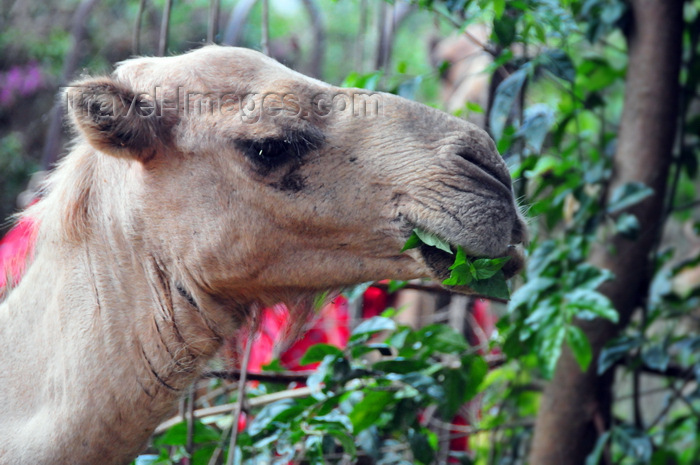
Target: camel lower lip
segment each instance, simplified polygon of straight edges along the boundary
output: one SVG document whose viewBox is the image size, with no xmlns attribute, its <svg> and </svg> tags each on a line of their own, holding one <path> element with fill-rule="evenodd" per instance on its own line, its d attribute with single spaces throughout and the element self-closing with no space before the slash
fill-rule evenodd
<svg viewBox="0 0 700 465">
<path fill-rule="evenodd" d="M 423 244 L 421 244 L 419 248 L 421 254 L 426 263 L 436 278 L 442 281 L 448 278 L 450 274 L 449 268 L 454 261 L 454 256 L 447 253 L 434 247 Z"/>
</svg>

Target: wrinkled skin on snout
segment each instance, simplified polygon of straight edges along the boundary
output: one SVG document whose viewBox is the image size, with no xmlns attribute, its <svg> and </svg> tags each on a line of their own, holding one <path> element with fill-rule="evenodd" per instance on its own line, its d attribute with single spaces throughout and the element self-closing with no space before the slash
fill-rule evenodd
<svg viewBox="0 0 700 465">
<path fill-rule="evenodd" d="M 437 235 L 475 257 L 513 256 L 505 272 L 510 277 L 522 268 L 522 254 L 516 246 L 524 241 L 526 228 L 515 204 L 508 169 L 487 134 L 476 126 L 431 108 L 388 94 L 334 87 L 291 71 L 273 60 L 251 50 L 210 46 L 178 57 L 133 59 L 121 64 L 110 78 L 87 79 L 66 93 L 77 125 L 91 145 L 105 154 L 132 161 L 124 197 L 135 233 L 178 265 L 179 279 L 200 302 L 206 296 L 220 302 L 261 300 L 267 304 L 294 292 L 328 289 L 376 279 L 445 278 L 452 258 L 424 247 L 402 253 L 401 248 L 415 226 Z"/>
</svg>

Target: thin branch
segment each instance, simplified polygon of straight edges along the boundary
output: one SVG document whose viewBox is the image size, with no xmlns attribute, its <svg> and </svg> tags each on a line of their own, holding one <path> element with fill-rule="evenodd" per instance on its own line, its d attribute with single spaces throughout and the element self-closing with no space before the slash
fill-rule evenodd
<svg viewBox="0 0 700 465">
<path fill-rule="evenodd" d="M 641 400 L 640 394 L 641 390 L 641 384 L 642 364 L 634 364 L 632 371 L 632 391 L 633 395 L 632 399 L 633 419 L 635 427 L 641 431 L 645 429 L 642 415 Z M 642 305 L 640 309 L 641 315 L 641 327 L 646 331 L 648 318 L 648 305 Z M 641 357 L 641 350 L 637 352 L 637 357 Z M 655 250 L 652 256 L 657 256 L 656 251 Z"/>
<path fill-rule="evenodd" d="M 65 58 L 59 82 L 59 87 L 67 85 L 68 81 L 71 79 L 77 68 L 79 60 L 85 49 L 82 43 L 87 33 L 87 18 L 97 3 L 97 0 L 82 0 L 75 12 L 72 19 L 71 34 L 71 46 L 70 51 Z M 50 119 L 46 137 L 42 153 L 41 164 L 42 170 L 49 170 L 57 160 L 62 131 L 63 108 L 60 99 L 54 105 L 51 111 Z"/>
<path fill-rule="evenodd" d="M 448 325 L 455 329 L 461 334 L 465 334 L 468 316 L 469 316 L 471 312 L 472 302 L 467 295 L 453 295 L 451 298 L 447 308 Z M 471 326 L 472 321 L 468 322 Z"/>
<path fill-rule="evenodd" d="M 398 1 L 392 4 L 386 2 L 382 3 L 378 21 L 379 29 L 379 38 L 375 63 L 375 69 L 381 70 L 385 73 L 388 72 L 394 45 L 396 33 L 399 29 L 405 20 L 414 10 L 414 5 L 406 2 Z"/>
<path fill-rule="evenodd" d="M 684 368 L 677 365 L 668 365 L 665 370 L 661 370 L 650 367 L 646 365 L 641 365 L 640 368 L 641 371 L 649 374 L 653 374 L 665 377 L 681 379 L 686 380 L 693 378 L 694 376 L 693 370 L 690 368 Z"/>
<path fill-rule="evenodd" d="M 245 391 L 247 379 L 247 369 L 248 367 L 254 339 L 254 335 L 250 334 L 247 339 L 243 360 L 241 366 L 242 370 L 238 388 L 238 396 L 233 413 L 233 423 L 227 461 L 227 465 L 233 465 L 233 461 L 235 456 L 236 446 L 238 434 L 238 421 L 243 409 L 243 404 L 245 397 Z"/>
<path fill-rule="evenodd" d="M 458 425 L 442 421 L 435 417 L 434 417 L 429 420 L 429 425 L 439 429 L 462 433 L 467 435 L 471 435 L 493 431 L 499 429 L 513 429 L 522 427 L 529 428 L 534 427 L 534 419 L 516 420 L 510 423 L 501 424 L 492 427 L 484 428 L 475 427 L 468 425 Z"/>
<path fill-rule="evenodd" d="M 374 66 L 375 69 L 386 71 L 387 55 L 387 50 L 388 46 L 387 43 L 388 37 L 391 31 L 386 30 L 394 24 L 386 18 L 392 14 L 391 7 L 387 2 L 381 2 L 379 6 L 379 15 L 377 23 L 379 40 L 378 40 Z"/>
<path fill-rule="evenodd" d="M 307 397 L 312 393 L 309 387 L 302 387 L 304 388 L 291 389 L 248 399 L 247 404 L 249 408 L 254 408 L 263 406 L 284 399 L 293 399 Z M 235 402 L 216 406 L 197 409 L 193 411 L 193 417 L 197 419 L 205 418 L 210 416 L 230 414 L 237 409 L 238 401 Z M 173 426 L 183 421 L 182 416 L 177 415 L 160 424 L 156 429 L 154 434 L 161 434 Z M 233 418 L 233 421 L 237 423 L 238 418 Z"/>
<path fill-rule="evenodd" d="M 167 50 L 169 31 L 170 19 L 173 0 L 166 0 L 161 24 L 160 36 L 159 39 L 158 56 L 164 56 Z"/>
<path fill-rule="evenodd" d="M 474 301 L 472 301 L 470 305 L 469 309 L 466 313 L 466 317 L 468 320 L 469 327 L 476 337 L 478 344 L 479 350 L 488 351 L 489 337 L 476 319 L 473 313 L 474 311 Z"/>
<path fill-rule="evenodd" d="M 220 12 L 220 0 L 211 0 L 210 5 L 209 18 L 207 36 L 207 41 L 210 43 L 216 43 L 216 38 L 218 33 L 218 29 Z"/>
<path fill-rule="evenodd" d="M 247 372 L 246 379 L 250 381 L 257 381 L 274 383 L 287 384 L 294 382 L 305 383 L 310 375 L 315 372 L 311 370 L 306 371 L 292 372 L 291 371 L 276 373 L 253 373 Z M 241 379 L 242 375 L 242 370 L 230 370 L 228 371 L 212 371 L 204 373 L 201 377 L 204 379 L 222 379 L 230 381 L 237 381 Z M 485 354 L 484 358 L 490 368 L 496 368 L 504 364 L 506 360 L 502 354 Z M 487 345 L 483 346 L 477 346 L 470 348 L 474 351 L 488 349 Z"/>
<path fill-rule="evenodd" d="M 675 207 L 672 208 L 672 212 L 676 212 L 681 211 L 692 209 L 697 207 L 700 206 L 700 200 L 696 200 L 691 202 Z"/>
<path fill-rule="evenodd" d="M 133 35 L 132 40 L 132 51 L 134 55 L 140 55 L 140 39 L 142 18 L 145 8 L 146 0 L 140 0 L 138 10 L 136 16 Z"/>
<path fill-rule="evenodd" d="M 687 103 L 687 94 L 685 86 L 679 86 L 678 101 L 677 124 L 674 144 L 676 149 L 676 153 L 673 157 L 669 171 L 674 171 L 671 177 L 671 184 L 667 187 L 663 201 L 663 210 L 658 222 L 661 224 L 657 228 L 655 240 L 651 255 L 655 260 L 659 255 L 659 251 L 661 247 L 665 225 L 671 215 L 675 210 L 674 205 L 675 199 L 683 169 L 682 164 L 682 157 L 686 135 L 685 129 L 688 118 L 690 107 Z M 690 51 L 690 55 L 686 61 L 682 62 L 681 66 L 689 70 L 697 55 L 697 40 L 700 36 L 700 35 L 691 33 L 690 38 L 691 42 Z M 644 317 L 648 310 L 646 304 L 642 309 Z M 641 327 L 646 329 L 646 324 Z"/>
<path fill-rule="evenodd" d="M 222 383 L 218 387 L 206 389 L 206 392 L 202 395 L 198 397 L 195 406 L 206 407 L 216 404 L 217 400 L 218 399 L 229 394 L 230 391 L 237 388 L 237 383 Z M 207 381 L 209 378 L 202 378 L 202 381 Z M 197 384 L 198 388 L 204 386 L 201 384 Z"/>
<path fill-rule="evenodd" d="M 242 0 L 237 2 L 227 22 L 223 37 L 222 43 L 226 45 L 238 45 L 246 22 L 254 5 L 257 3 L 257 0 Z"/>
<path fill-rule="evenodd" d="M 301 383 L 306 382 L 307 379 L 314 371 L 300 371 L 298 372 L 262 373 L 247 373 L 247 379 L 251 381 L 257 381 L 274 383 L 287 384 L 293 382 L 297 382 Z M 202 378 L 207 378 L 224 379 L 230 381 L 238 381 L 242 376 L 242 372 L 239 370 L 232 370 L 228 371 L 215 371 L 207 372 L 202 375 Z"/>
<path fill-rule="evenodd" d="M 469 32 L 466 27 L 462 32 L 467 38 L 486 52 L 494 57 L 498 56 L 497 55 L 497 50 L 485 43 L 479 40 L 479 39 Z"/>
<path fill-rule="evenodd" d="M 365 66 L 364 67 L 365 59 L 366 35 L 368 19 L 368 9 L 367 0 L 361 0 L 359 5 L 360 13 L 358 31 L 355 41 L 355 52 L 354 61 L 355 59 L 354 69 L 361 74 L 364 72 Z"/>
<path fill-rule="evenodd" d="M 232 416 L 231 421 L 223 430 L 220 438 L 219 443 L 208 461 L 208 465 L 217 465 L 219 462 L 219 458 L 221 454 L 225 447 L 228 438 L 234 423 Z M 226 392 L 228 391 L 227 387 L 228 386 L 224 385 L 217 389 L 222 389 Z"/>
<path fill-rule="evenodd" d="M 262 32 L 261 41 L 261 50 L 265 55 L 270 56 L 269 43 L 269 0 L 262 0 L 262 15 L 261 34 Z"/>
<path fill-rule="evenodd" d="M 489 45 L 482 42 L 475 37 L 470 33 L 466 31 L 464 25 L 445 12 L 439 9 L 431 8 L 431 12 L 432 11 L 440 16 L 449 22 L 452 26 L 461 30 L 463 34 L 486 52 L 494 57 L 498 57 L 499 53 L 498 49 L 489 46 Z"/>
<path fill-rule="evenodd" d="M 322 75 L 323 65 L 323 60 L 325 52 L 326 34 L 323 15 L 317 0 L 301 0 L 308 13 L 312 28 L 313 34 L 313 47 L 311 60 L 308 69 L 308 74 L 319 79 Z"/>
<path fill-rule="evenodd" d="M 233 426 L 234 421 L 232 420 L 230 424 L 223 430 L 219 445 L 216 448 L 212 454 L 208 462 L 208 465 L 217 465 L 219 460 L 220 455 L 224 448 L 226 440 Z"/>
<path fill-rule="evenodd" d="M 606 431 L 606 423 L 605 418 L 601 412 L 600 408 L 597 407 L 592 419 L 596 430 L 597 438 L 598 440 Z M 603 463 L 607 465 L 612 463 L 612 456 L 611 451 L 610 444 L 611 443 L 607 442 L 604 447 L 603 454 Z"/>
<path fill-rule="evenodd" d="M 625 56 L 629 53 L 628 49 L 615 44 L 604 38 L 600 38 L 598 39 L 597 39 L 601 44 L 613 50 L 618 52 L 624 56 Z"/>
<path fill-rule="evenodd" d="M 186 451 L 190 457 L 191 456 L 194 448 L 194 435 L 195 431 L 194 416 L 194 411 L 195 397 L 196 393 L 194 383 L 190 387 L 187 397 L 186 419 L 187 427 Z"/>
<path fill-rule="evenodd" d="M 685 387 L 688 384 L 689 380 L 685 380 L 679 392 L 673 385 L 669 387 L 673 392 L 673 395 L 671 399 L 669 399 L 667 403 L 662 410 L 657 416 L 649 425 L 647 430 L 650 431 L 659 423 L 663 420 L 663 419 L 668 413 L 673 405 L 681 394 L 680 393 Z"/>
<path fill-rule="evenodd" d="M 688 383 L 689 380 L 687 380 L 683 387 L 679 389 L 672 385 L 671 388 L 677 396 L 677 398 L 681 400 L 688 407 L 695 417 L 700 418 L 700 411 L 698 411 L 691 401 L 689 401 L 687 397 L 682 392 L 685 387 Z"/>
<path fill-rule="evenodd" d="M 658 387 L 639 392 L 639 396 L 642 397 L 649 395 L 652 395 L 668 391 L 670 389 L 667 385 L 662 387 Z M 613 402 L 617 402 L 631 399 L 635 394 L 630 393 L 628 394 L 620 395 L 614 397 Z"/>
<path fill-rule="evenodd" d="M 644 430 L 643 419 L 641 411 L 641 398 L 640 394 L 641 390 L 640 386 L 641 382 L 641 370 L 639 366 L 635 366 L 632 376 L 632 388 L 633 396 L 632 398 L 634 426 L 639 430 Z"/>
<path fill-rule="evenodd" d="M 427 292 L 449 295 L 454 294 L 454 292 L 438 284 L 432 282 L 423 284 L 415 283 L 407 283 L 400 289 L 409 289 Z M 507 304 L 508 300 L 475 294 L 470 297 L 477 299 L 482 299 Z M 371 286 L 381 289 L 388 289 L 388 284 L 382 283 L 375 283 Z"/>
<path fill-rule="evenodd" d="M 239 391 L 242 384 L 248 380 L 272 381 L 272 377 L 277 381 L 305 381 L 312 372 L 300 372 L 296 374 L 287 373 L 269 374 L 255 374 L 235 370 L 228 372 L 210 372 L 203 375 L 209 378 L 240 379 Z M 302 388 L 290 389 L 274 393 L 251 398 L 246 401 L 248 408 L 256 408 L 283 399 L 291 399 L 310 396 L 311 390 L 307 386 Z M 236 402 L 193 410 L 193 418 L 199 418 L 230 413 L 236 409 L 239 403 L 244 396 L 239 393 L 239 397 Z M 490 369 L 503 365 L 506 360 L 504 356 L 499 354 L 489 354 L 483 357 Z M 177 415 L 162 423 L 157 427 L 154 434 L 159 434 L 184 420 L 182 415 Z M 245 355 L 242 366 L 246 365 Z M 236 416 L 233 421 L 238 421 Z"/>
</svg>

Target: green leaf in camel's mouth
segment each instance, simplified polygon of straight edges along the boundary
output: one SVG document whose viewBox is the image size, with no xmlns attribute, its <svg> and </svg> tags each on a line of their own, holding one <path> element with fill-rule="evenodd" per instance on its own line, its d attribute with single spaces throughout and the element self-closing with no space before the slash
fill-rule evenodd
<svg viewBox="0 0 700 465">
<path fill-rule="evenodd" d="M 455 256 L 453 264 L 449 268 L 450 274 L 449 278 L 443 280 L 442 284 L 448 286 L 466 286 L 478 294 L 483 296 L 507 300 L 511 297 L 502 268 L 510 260 L 509 256 L 491 259 L 487 258 L 469 258 L 461 246 L 457 246 L 456 254 L 452 251 L 452 246 L 445 240 L 431 233 L 415 228 L 403 247 L 401 252 L 426 245 Z"/>
</svg>

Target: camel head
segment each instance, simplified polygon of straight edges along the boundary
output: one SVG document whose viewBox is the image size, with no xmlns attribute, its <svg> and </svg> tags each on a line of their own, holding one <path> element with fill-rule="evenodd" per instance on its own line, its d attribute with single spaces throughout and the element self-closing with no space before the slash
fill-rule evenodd
<svg viewBox="0 0 700 465">
<path fill-rule="evenodd" d="M 120 64 L 110 77 L 84 79 L 66 90 L 67 103 L 83 144 L 89 144 L 115 185 L 110 190 L 134 243 L 142 243 L 154 252 L 197 301 L 204 299 L 270 302 L 293 293 L 323 290 L 376 279 L 445 278 L 453 257 L 426 246 L 401 253 L 402 246 L 416 227 L 434 234 L 476 257 L 512 256 L 505 273 L 512 277 L 524 263 L 519 246 L 527 231 L 516 206 L 508 170 L 487 133 L 472 124 L 417 103 L 388 94 L 335 87 L 294 72 L 262 54 L 247 49 L 208 46 L 181 56 L 131 59 Z"/>
</svg>

